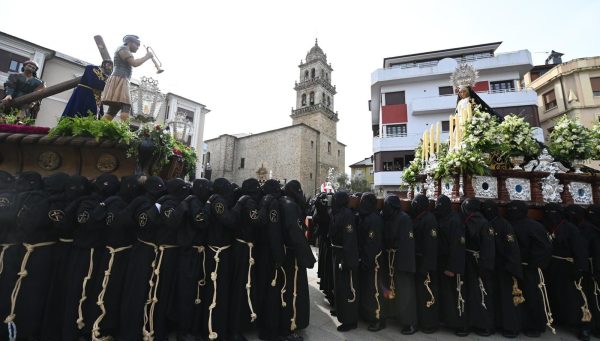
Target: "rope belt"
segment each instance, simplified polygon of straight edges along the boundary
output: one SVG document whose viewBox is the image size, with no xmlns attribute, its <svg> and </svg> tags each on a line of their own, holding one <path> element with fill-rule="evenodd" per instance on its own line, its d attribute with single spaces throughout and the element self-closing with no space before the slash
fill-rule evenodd
<svg viewBox="0 0 600 341">
<path fill-rule="evenodd" d="M 350 270 L 350 286 L 352 294 L 352 299 L 347 299 L 347 302 L 350 303 L 354 303 L 356 299 L 356 293 L 355 289 L 353 285 L 353 272 L 354 271 Z"/>
<path fill-rule="evenodd" d="M 381 309 L 379 299 L 379 292 L 377 280 L 378 276 L 378 271 L 380 267 L 378 260 L 382 253 L 382 251 L 381 251 L 376 255 L 375 260 L 374 281 L 375 292 L 374 296 L 377 304 L 377 308 L 375 311 L 375 315 L 376 319 L 380 320 L 380 313 Z"/>
<path fill-rule="evenodd" d="M 428 272 L 424 281 L 424 286 L 425 284 L 426 289 L 430 296 L 430 301 L 429 299 L 426 303 L 426 307 L 429 308 L 435 304 L 435 298 L 432 291 L 429 286 L 429 285 L 431 282 L 431 280 L 429 272 Z"/>
<path fill-rule="evenodd" d="M 81 87 L 94 91 L 94 89 L 87 85 L 83 84 L 78 84 L 78 87 Z"/>
<path fill-rule="evenodd" d="M 82 284 L 82 290 L 81 297 L 79 301 L 78 310 L 78 317 L 76 321 L 77 326 L 81 331 L 85 325 L 83 315 L 82 307 L 83 303 L 87 298 L 86 293 L 86 289 L 87 283 L 91 278 L 93 270 L 93 260 L 94 248 L 90 248 L 90 256 L 88 269 L 88 273 L 84 278 Z"/>
<path fill-rule="evenodd" d="M 296 330 L 297 327 L 296 322 L 297 312 L 296 308 L 297 288 L 298 266 L 297 260 L 295 257 L 294 272 L 294 278 L 292 308 L 293 314 L 291 319 L 290 330 L 292 331 Z"/>
<path fill-rule="evenodd" d="M 522 291 L 518 286 L 518 282 L 516 278 L 512 276 L 513 284 L 512 288 L 513 302 L 514 306 L 517 306 L 525 302 L 525 297 L 524 299 Z"/>
<path fill-rule="evenodd" d="M 341 249 L 343 249 L 343 246 L 338 245 L 331 243 L 331 247 Z"/>
<path fill-rule="evenodd" d="M 154 341 L 154 313 L 157 302 L 158 304 L 158 299 L 157 295 L 160 278 L 160 271 L 165 250 L 178 247 L 177 245 L 157 245 L 153 243 L 142 240 L 138 238 L 138 241 L 153 248 L 155 255 L 153 262 L 151 263 L 152 269 L 152 273 L 149 282 L 150 288 L 148 292 L 148 299 L 144 307 L 144 323 L 142 331 L 144 341 Z M 149 328 L 145 328 L 147 324 Z"/>
<path fill-rule="evenodd" d="M 544 278 L 542 270 L 538 267 L 538 274 L 540 282 L 539 281 L 538 288 L 539 288 L 542 295 L 543 301 L 544 309 L 546 316 L 547 323 L 546 324 L 555 336 L 556 335 L 556 331 L 554 327 L 552 327 L 553 319 L 546 287 Z"/>
<path fill-rule="evenodd" d="M 250 318 L 252 323 L 257 319 L 257 315 L 254 311 L 251 296 L 251 289 L 252 285 L 251 274 L 251 270 L 255 262 L 253 257 L 252 252 L 254 246 L 252 242 L 248 242 L 241 239 L 235 239 L 239 242 L 247 245 L 249 250 L 248 270 L 246 288 L 248 305 L 250 310 Z"/>
<path fill-rule="evenodd" d="M 197 291 L 196 298 L 194 302 L 197 305 L 201 303 L 200 292 L 201 287 L 205 286 L 206 282 L 205 280 L 206 276 L 206 270 L 205 266 L 206 256 L 206 251 L 204 246 L 191 246 L 195 249 L 196 249 L 199 254 L 202 254 L 202 269 L 203 273 L 202 278 L 198 281 L 197 286 Z"/>
<path fill-rule="evenodd" d="M 463 299 L 462 292 L 462 286 L 464 283 L 461 278 L 461 274 L 456 274 L 457 289 L 456 289 L 458 294 L 457 297 L 457 309 L 459 313 L 459 316 L 462 316 L 462 313 L 464 313 L 465 307 L 465 300 Z"/>
<path fill-rule="evenodd" d="M 481 304 L 484 309 L 487 310 L 487 307 L 485 301 L 485 296 L 487 296 L 488 295 L 484 285 L 481 277 L 479 276 L 478 275 L 478 280 L 481 298 Z M 477 265 L 480 258 L 480 251 L 471 250 L 469 249 L 464 249 L 473 256 Z"/>
<path fill-rule="evenodd" d="M 26 253 L 24 254 L 18 275 L 19 276 L 15 283 L 14 287 L 11 294 L 11 305 L 10 314 L 5 318 L 4 323 L 8 324 L 8 330 L 9 340 L 12 341 L 16 340 L 17 334 L 17 330 L 16 325 L 14 321 L 16 317 L 15 310 L 16 306 L 16 302 L 18 297 L 21 285 L 23 280 L 28 274 L 26 267 L 29 259 L 31 255 L 36 248 L 48 246 L 55 244 L 57 242 L 41 242 L 43 243 L 33 244 L 23 243 L 22 245 L 26 248 Z M 5 247 L 3 251 L 7 249 L 9 247 Z"/>
<path fill-rule="evenodd" d="M 395 262 L 396 249 L 390 249 L 386 250 L 388 254 L 388 275 L 390 279 L 390 291 L 389 298 L 394 300 L 395 296 L 395 280 L 394 278 L 395 270 L 394 266 Z"/>
<path fill-rule="evenodd" d="M 95 321 L 92 328 L 92 341 L 107 341 L 111 338 L 108 336 L 101 337 L 100 328 L 100 324 L 106 314 L 106 309 L 104 303 L 104 298 L 109 281 L 116 253 L 132 248 L 132 244 L 128 246 L 121 247 L 119 248 L 115 248 L 108 246 L 105 247 L 109 250 L 110 256 L 107 268 L 104 273 L 104 277 L 102 283 L 102 289 L 98 296 L 97 302 L 96 303 L 100 309 L 101 313 Z"/>
<path fill-rule="evenodd" d="M 59 241 L 65 243 L 73 243 L 74 241 L 74 239 L 60 238 L 59 237 Z"/>
<path fill-rule="evenodd" d="M 14 245 L 15 244 L 1 244 L 0 246 L 2 247 L 0 253 L 0 275 L 2 274 L 3 270 L 3 260 L 5 252 L 7 249 Z"/>
<path fill-rule="evenodd" d="M 600 307 L 598 295 L 600 292 L 600 288 L 596 280 L 595 279 L 593 280 L 594 284 L 594 292 L 595 300 L 597 311 L 600 311 Z"/>
<path fill-rule="evenodd" d="M 214 257 L 215 263 L 215 270 L 211 274 L 211 279 L 213 283 L 213 294 L 212 301 L 209 307 L 209 317 L 208 321 L 209 337 L 210 340 L 214 340 L 218 337 L 218 333 L 214 332 L 212 326 L 212 315 L 213 311 L 216 306 L 217 302 L 216 300 L 217 296 L 217 282 L 219 262 L 220 262 L 219 255 L 221 252 L 229 248 L 232 245 L 221 246 L 223 247 L 213 246 L 209 246 L 209 249 L 215 253 Z"/>
<path fill-rule="evenodd" d="M 574 281 L 575 288 L 579 291 L 582 297 L 584 304 L 580 307 L 582 311 L 582 316 L 581 321 L 584 322 L 590 322 L 592 317 L 591 313 L 589 309 L 587 298 L 583 290 L 581 283 L 583 279 L 583 275 L 582 277 L 580 277 L 578 281 Z"/>
<path fill-rule="evenodd" d="M 552 258 L 553 258 L 566 261 L 572 263 L 574 263 L 574 258 L 570 257 L 564 257 L 553 255 L 552 254 Z"/>
</svg>

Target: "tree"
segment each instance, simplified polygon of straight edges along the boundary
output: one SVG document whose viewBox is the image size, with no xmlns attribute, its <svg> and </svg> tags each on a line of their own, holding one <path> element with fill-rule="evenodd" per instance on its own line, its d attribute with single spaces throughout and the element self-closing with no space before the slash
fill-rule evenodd
<svg viewBox="0 0 600 341">
<path fill-rule="evenodd" d="M 360 192 L 362 193 L 371 191 L 371 190 L 367 181 L 364 177 L 360 176 L 355 176 L 352 180 L 350 186 L 352 192 Z"/>
<path fill-rule="evenodd" d="M 334 187 L 336 191 L 346 191 L 350 190 L 350 185 L 349 176 L 345 173 L 340 173 L 335 176 L 335 182 Z"/>
</svg>

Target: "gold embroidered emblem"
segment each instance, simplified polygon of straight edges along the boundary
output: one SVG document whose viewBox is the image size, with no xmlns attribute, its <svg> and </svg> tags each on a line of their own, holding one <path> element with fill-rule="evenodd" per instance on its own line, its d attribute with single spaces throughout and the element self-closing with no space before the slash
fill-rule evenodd
<svg viewBox="0 0 600 341">
<path fill-rule="evenodd" d="M 167 218 L 170 218 L 171 214 L 174 212 L 174 208 L 170 208 L 166 209 L 163 213 Z"/>
<path fill-rule="evenodd" d="M 431 236 L 434 238 L 438 237 L 437 236 L 437 231 L 434 227 L 432 230 L 431 228 Z"/>
<path fill-rule="evenodd" d="M 55 222 L 59 222 L 63 220 L 64 216 L 64 212 L 60 210 L 50 210 L 48 213 L 48 215 L 49 219 Z"/>
<path fill-rule="evenodd" d="M 106 226 L 110 226 L 112 223 L 114 219 L 114 215 L 113 212 L 109 212 L 106 217 L 105 222 Z"/>
<path fill-rule="evenodd" d="M 515 236 L 511 234 L 507 234 L 506 239 L 507 237 L 507 241 L 511 243 L 515 241 L 514 237 Z"/>
<path fill-rule="evenodd" d="M 370 230 L 372 231 L 369 231 L 368 236 L 371 240 L 372 239 L 376 236 L 375 235 L 374 231 Z"/>
<path fill-rule="evenodd" d="M 222 215 L 224 212 L 225 208 L 223 204 L 221 203 L 216 203 L 215 206 L 215 210 L 217 214 Z"/>
<path fill-rule="evenodd" d="M 77 219 L 78 223 L 82 224 L 87 222 L 89 218 L 89 214 L 87 210 L 86 210 L 82 212 L 77 216 Z"/>
<path fill-rule="evenodd" d="M 145 227 L 147 223 L 148 219 L 148 217 L 146 213 L 141 213 L 138 218 L 138 223 L 140 227 Z"/>
<path fill-rule="evenodd" d="M 460 244 L 465 245 L 466 241 L 465 237 L 463 236 L 461 236 L 460 239 Z"/>
<path fill-rule="evenodd" d="M 353 232 L 353 229 L 351 224 L 349 224 L 345 227 L 346 231 L 346 232 L 351 233 Z"/>
<path fill-rule="evenodd" d="M 257 220 L 259 215 L 257 209 L 252 209 L 249 213 L 249 215 L 250 219 L 255 220 Z"/>
<path fill-rule="evenodd" d="M 495 232 L 493 227 L 489 227 L 488 230 L 489 235 L 491 236 L 495 236 Z"/>
<path fill-rule="evenodd" d="M 0 208 L 4 208 L 10 206 L 11 203 L 9 199 L 5 197 L 0 197 Z"/>
<path fill-rule="evenodd" d="M 205 218 L 204 213 L 201 212 L 201 213 L 196 214 L 194 218 L 196 222 L 204 222 Z"/>
<path fill-rule="evenodd" d="M 269 218 L 272 223 L 277 223 L 279 219 L 278 214 L 279 213 L 275 210 L 271 210 L 269 214 Z"/>
<path fill-rule="evenodd" d="M 409 237 L 410 239 L 414 239 L 414 235 L 413 231 L 409 231 Z"/>
</svg>

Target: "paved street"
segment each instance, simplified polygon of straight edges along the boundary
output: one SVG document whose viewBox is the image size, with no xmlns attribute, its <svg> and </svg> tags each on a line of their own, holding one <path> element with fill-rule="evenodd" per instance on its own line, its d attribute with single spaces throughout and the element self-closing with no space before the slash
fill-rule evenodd
<svg viewBox="0 0 600 341">
<path fill-rule="evenodd" d="M 395 325 L 389 320 L 387 328 L 375 333 L 368 331 L 365 323 L 360 323 L 358 328 L 349 332 L 341 333 L 335 329 L 339 324 L 335 317 L 330 316 L 329 311 L 329 307 L 318 287 L 317 281 L 316 264 L 314 269 L 309 269 L 308 274 L 311 305 L 310 326 L 300 334 L 308 341 L 335 340 L 364 341 L 411 339 L 420 341 L 425 340 L 478 340 L 478 339 L 490 341 L 495 340 L 578 340 L 573 334 L 567 331 L 559 331 L 554 335 L 548 331 L 542 337 L 537 339 L 521 336 L 516 339 L 507 339 L 498 334 L 488 337 L 482 337 L 472 334 L 467 338 L 463 338 L 457 337 L 448 331 L 442 330 L 432 334 L 425 334 L 418 332 L 411 336 L 406 337 L 400 334 L 400 327 Z M 247 336 L 249 340 L 259 340 L 255 333 Z M 316 257 L 316 248 L 313 249 Z"/>
</svg>

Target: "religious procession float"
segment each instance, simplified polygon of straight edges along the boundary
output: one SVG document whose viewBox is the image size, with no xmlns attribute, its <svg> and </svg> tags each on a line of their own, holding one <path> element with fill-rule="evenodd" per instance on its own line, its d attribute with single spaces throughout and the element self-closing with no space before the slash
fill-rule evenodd
<svg viewBox="0 0 600 341">
<path fill-rule="evenodd" d="M 408 186 L 408 199 L 423 193 L 432 200 L 443 194 L 451 198 L 457 204 L 464 198 L 472 197 L 495 200 L 502 205 L 512 200 L 522 200 L 529 204 L 531 217 L 539 218 L 539 208 L 546 203 L 553 203 L 587 205 L 600 202 L 600 178 L 595 170 L 587 166 L 591 161 L 600 159 L 600 124 L 588 129 L 577 120 L 563 116 L 556 123 L 546 143 L 535 140 L 533 127 L 518 115 L 509 115 L 502 117 L 478 97 L 471 87 L 477 78 L 477 72 L 470 64 L 460 64 L 451 77 L 453 84 L 460 91 L 455 115 L 450 115 L 448 140 L 441 141 L 441 126 L 439 122 L 426 131 L 415 152 L 415 158 L 403 172 L 402 179 Z"/>
</svg>

